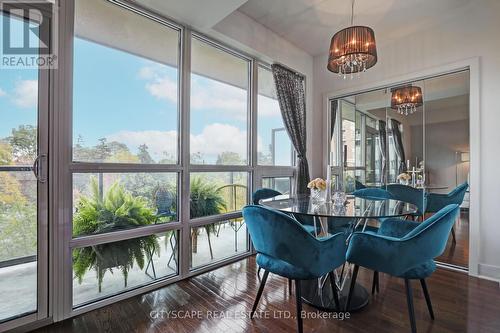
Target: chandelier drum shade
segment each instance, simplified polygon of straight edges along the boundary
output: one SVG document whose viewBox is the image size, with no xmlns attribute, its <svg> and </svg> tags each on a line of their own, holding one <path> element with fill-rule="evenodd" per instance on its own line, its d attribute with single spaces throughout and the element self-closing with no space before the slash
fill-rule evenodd
<svg viewBox="0 0 500 333">
<path fill-rule="evenodd" d="M 423 105 L 423 96 L 421 88 L 417 86 L 405 86 L 391 89 L 392 94 L 391 97 L 391 108 L 395 110 L 399 113 L 403 115 L 408 115 L 413 113 L 417 111 L 417 108 Z"/>
<path fill-rule="evenodd" d="M 365 26 L 351 26 L 338 32 L 332 37 L 330 46 L 328 63 L 327 67 L 330 71 L 344 76 L 348 74 L 363 72 L 375 65 L 377 62 L 377 54 L 374 30 Z"/>
</svg>

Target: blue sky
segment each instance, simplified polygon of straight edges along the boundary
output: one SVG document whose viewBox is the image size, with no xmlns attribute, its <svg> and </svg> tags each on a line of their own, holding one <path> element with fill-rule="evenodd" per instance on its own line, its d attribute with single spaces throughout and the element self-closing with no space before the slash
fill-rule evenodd
<svg viewBox="0 0 500 333">
<path fill-rule="evenodd" d="M 178 120 L 177 111 L 177 68 L 160 64 L 144 58 L 84 40 L 75 37 L 73 116 L 73 138 L 75 143 L 80 134 L 83 138 L 85 147 L 95 145 L 100 137 L 123 142 L 135 153 L 139 145 L 145 143 L 150 147 L 150 153 L 155 160 L 163 159 L 165 151 L 171 156 L 176 154 L 177 146 L 176 141 Z M 247 133 L 246 106 L 246 91 L 236 87 L 198 75 L 193 73 L 191 93 L 191 152 L 202 152 L 207 163 L 214 163 L 218 153 L 225 151 L 234 151 L 246 157 L 246 137 Z M 36 124 L 36 86 L 37 74 L 35 70 L 21 69 L 17 70 L 3 70 L 0 79 L 0 137 L 7 137 L 10 133 L 11 129 L 21 124 Z M 271 129 L 283 127 L 276 100 L 259 96 L 259 147 L 266 150 L 271 141 Z M 286 159 L 290 153 L 283 148 L 278 155 L 278 160 Z M 279 139 L 278 143 L 287 141 Z"/>
</svg>

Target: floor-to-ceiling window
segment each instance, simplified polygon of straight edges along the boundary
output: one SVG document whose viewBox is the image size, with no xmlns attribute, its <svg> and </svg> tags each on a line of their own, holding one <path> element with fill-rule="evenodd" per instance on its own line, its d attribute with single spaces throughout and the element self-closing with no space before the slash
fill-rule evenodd
<svg viewBox="0 0 500 333">
<path fill-rule="evenodd" d="M 65 138 L 72 146 L 68 167 L 70 174 L 66 187 L 71 196 L 70 216 L 66 222 L 71 225 L 71 236 L 68 241 L 71 252 L 71 310 L 65 309 L 65 317 L 102 304 L 105 299 L 151 285 L 158 285 L 251 253 L 250 241 L 240 209 L 249 202 L 252 191 L 261 186 L 272 187 L 286 194 L 291 193 L 294 173 L 294 152 L 283 123 L 269 67 L 242 53 L 143 10 L 102 0 L 76 0 L 72 71 L 73 77 L 71 116 L 67 121 L 72 132 Z"/>
<path fill-rule="evenodd" d="M 72 236 L 76 241 L 72 247 L 72 262 L 73 278 L 72 305 L 77 307 L 178 273 L 179 185 L 179 80 L 180 28 L 160 23 L 105 1 L 97 0 L 76 0 L 75 5 L 75 25 L 73 75 L 72 142 L 71 182 L 72 194 Z M 112 233 L 118 234 L 102 240 L 99 236 Z"/>
<path fill-rule="evenodd" d="M 294 175 L 295 151 L 286 130 L 280 110 L 273 79 L 272 73 L 269 67 L 263 65 L 259 65 L 257 71 L 257 83 L 258 87 L 257 106 L 257 165 L 260 166 L 259 170 L 260 174 L 256 186 L 270 188 L 274 189 L 284 194 L 290 194 L 292 191 L 292 179 Z"/>
<path fill-rule="evenodd" d="M 13 322 L 24 323 L 34 319 L 46 317 L 46 301 L 47 241 L 47 156 L 48 70 L 33 64 L 22 63 L 22 52 L 6 58 L 21 62 L 12 62 L 6 67 L 5 49 L 7 45 L 21 49 L 32 48 L 31 56 L 35 57 L 41 54 L 41 41 L 45 33 L 44 28 L 38 24 L 40 17 L 29 16 L 31 7 L 25 4 L 2 4 L 0 15 L 0 34 L 2 38 L 2 54 L 4 61 L 1 66 L 0 85 L 0 330 L 12 328 Z"/>
</svg>

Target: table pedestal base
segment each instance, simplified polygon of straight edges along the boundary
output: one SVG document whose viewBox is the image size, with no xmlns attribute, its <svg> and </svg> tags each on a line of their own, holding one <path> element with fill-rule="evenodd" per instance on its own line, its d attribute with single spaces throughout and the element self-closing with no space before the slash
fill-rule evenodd
<svg viewBox="0 0 500 333">
<path fill-rule="evenodd" d="M 326 281 L 321 289 L 319 287 L 318 280 L 307 280 L 301 282 L 301 288 L 302 298 L 304 302 L 322 311 L 331 312 L 335 312 L 344 311 L 344 307 L 347 299 L 351 280 L 348 278 L 344 284 L 344 288 L 339 293 L 339 298 L 341 309 L 336 308 L 331 286 L 330 281 Z M 369 294 L 367 290 L 359 284 L 356 283 L 348 312 L 354 312 L 359 310 L 366 306 L 369 302 Z"/>
</svg>

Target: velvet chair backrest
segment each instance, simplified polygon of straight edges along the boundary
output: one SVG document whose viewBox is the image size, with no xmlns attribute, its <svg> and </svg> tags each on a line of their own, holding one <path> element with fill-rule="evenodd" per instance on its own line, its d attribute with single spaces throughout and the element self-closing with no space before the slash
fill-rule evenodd
<svg viewBox="0 0 500 333">
<path fill-rule="evenodd" d="M 252 194 L 252 203 L 255 205 L 259 205 L 259 201 L 265 199 L 272 198 L 274 197 L 283 194 L 280 192 L 272 189 L 266 188 L 262 188 L 257 190 Z"/>
<path fill-rule="evenodd" d="M 364 189 L 359 189 L 353 192 L 353 195 L 357 197 L 369 199 L 373 199 L 377 200 L 378 199 L 382 200 L 387 199 L 393 199 L 393 198 L 392 194 L 388 191 L 383 189 L 377 188 L 362 188 Z"/>
<path fill-rule="evenodd" d="M 256 205 L 250 205 L 243 208 L 243 215 L 255 249 L 260 254 L 287 262 L 292 265 L 315 274 L 323 274 L 325 268 L 336 267 L 340 266 L 345 260 L 346 243 L 345 245 L 346 235 L 340 234 L 331 237 L 338 237 L 338 249 L 333 253 L 322 253 L 321 242 L 305 230 L 303 226 L 294 219 L 283 213 L 264 206 Z"/>
<path fill-rule="evenodd" d="M 355 189 L 358 190 L 363 189 L 368 187 L 366 186 L 362 183 L 357 180 L 355 180 Z"/>
<path fill-rule="evenodd" d="M 388 192 L 392 195 L 394 199 L 402 201 L 413 204 L 417 207 L 418 211 L 417 212 L 418 215 L 423 215 L 426 211 L 426 204 L 427 202 L 425 194 L 422 189 L 417 189 L 413 187 L 405 185 L 397 184 L 389 184 L 386 188 Z"/>
<path fill-rule="evenodd" d="M 456 204 L 461 205 L 464 199 L 465 194 L 469 186 L 467 182 L 458 186 L 453 190 L 447 194 L 428 193 L 427 198 L 427 203 L 426 212 L 436 212 L 448 205 L 452 204 Z"/>
<path fill-rule="evenodd" d="M 435 214 L 421 223 L 415 228 L 403 237 L 400 239 L 406 241 L 417 241 L 420 245 L 415 249 L 430 260 L 442 254 L 445 249 L 451 229 L 454 224 L 459 212 L 459 206 L 456 204 L 452 204 L 445 207 Z"/>
<path fill-rule="evenodd" d="M 352 235 L 346 255 L 347 260 L 367 268 L 395 276 L 403 276 L 407 272 L 418 267 L 423 264 L 427 263 L 443 253 L 451 230 L 460 209 L 457 204 L 447 206 L 434 215 L 418 225 L 417 227 L 401 238 L 397 238 L 374 234 L 360 232 L 356 232 Z"/>
</svg>

